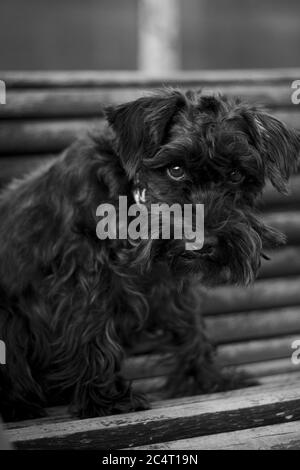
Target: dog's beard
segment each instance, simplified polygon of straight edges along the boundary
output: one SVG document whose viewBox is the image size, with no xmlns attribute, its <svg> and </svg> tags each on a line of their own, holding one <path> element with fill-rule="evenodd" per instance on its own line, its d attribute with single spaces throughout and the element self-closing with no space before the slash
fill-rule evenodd
<svg viewBox="0 0 300 470">
<path fill-rule="evenodd" d="M 285 244 L 285 236 L 280 232 L 263 224 L 261 220 L 252 213 L 241 212 L 235 213 L 225 221 L 220 222 L 219 227 L 215 226 L 213 234 L 217 238 L 218 242 L 212 254 L 206 252 L 205 249 L 190 251 L 185 250 L 183 241 L 172 240 L 165 244 L 161 252 L 174 273 L 179 276 L 184 276 L 190 274 L 196 276 L 204 285 L 213 286 L 226 283 L 240 285 L 248 285 L 252 283 L 256 277 L 261 264 L 261 258 L 265 257 L 264 250 L 272 249 Z"/>
<path fill-rule="evenodd" d="M 160 225 L 158 239 L 151 238 L 149 231 L 148 238 L 144 239 L 139 238 L 135 240 L 129 239 L 124 243 L 125 250 L 119 251 L 119 256 L 123 256 L 123 264 L 142 275 L 151 272 L 153 266 L 164 262 L 175 277 L 180 278 L 191 275 L 197 277 L 204 285 L 213 286 L 226 283 L 241 285 L 247 285 L 254 282 L 261 264 L 261 258 L 264 254 L 264 250 L 272 249 L 285 243 L 285 236 L 276 230 L 264 224 L 253 210 L 244 208 L 230 211 L 226 216 L 218 220 L 214 219 L 214 223 L 207 226 L 208 234 L 213 236 L 218 241 L 212 253 L 207 253 L 205 247 L 199 250 L 186 250 L 186 243 L 191 240 L 180 239 L 162 239 Z"/>
</svg>

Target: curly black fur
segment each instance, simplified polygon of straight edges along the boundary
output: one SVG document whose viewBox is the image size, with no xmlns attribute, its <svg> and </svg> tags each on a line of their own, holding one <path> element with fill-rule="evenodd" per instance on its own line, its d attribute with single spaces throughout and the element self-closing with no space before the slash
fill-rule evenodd
<svg viewBox="0 0 300 470">
<path fill-rule="evenodd" d="M 0 338 L 5 341 L 7 349 L 7 365 L 0 367 L 0 411 L 6 420 L 41 415 L 46 405 L 68 401 L 74 413 L 82 417 L 95 416 L 147 407 L 146 399 L 133 393 L 130 385 L 120 374 L 125 345 L 132 344 L 138 331 L 148 328 L 171 332 L 177 349 L 177 364 L 168 384 L 173 393 L 196 393 L 226 387 L 226 380 L 214 365 L 212 347 L 206 336 L 199 310 L 199 298 L 194 284 L 216 284 L 223 281 L 246 284 L 253 280 L 259 267 L 263 247 L 283 243 L 284 237 L 262 223 L 254 207 L 268 177 L 279 191 L 284 192 L 291 171 L 295 169 L 300 147 L 299 136 L 280 122 L 262 111 L 235 100 L 193 92 L 183 93 L 177 90 L 165 90 L 156 95 L 107 109 L 108 128 L 103 135 L 92 135 L 73 144 L 60 157 L 21 180 L 15 181 L 2 193 L 0 203 Z M 96 207 L 103 202 L 117 203 L 119 195 L 125 195 L 133 202 L 133 191 L 138 187 L 147 189 L 146 205 L 154 202 L 205 203 L 205 233 L 218 239 L 213 254 L 184 250 L 184 244 L 177 240 L 108 240 L 100 241 L 96 235 Z M 166 168 L 174 163 L 185 167 L 186 179 L 175 183 L 166 175 Z M 237 169 L 242 176 L 238 182 L 230 181 L 230 174 Z"/>
</svg>

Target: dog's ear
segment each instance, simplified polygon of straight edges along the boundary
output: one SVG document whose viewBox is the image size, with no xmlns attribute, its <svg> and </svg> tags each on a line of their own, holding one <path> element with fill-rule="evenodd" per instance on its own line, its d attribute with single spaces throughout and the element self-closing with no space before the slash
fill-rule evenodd
<svg viewBox="0 0 300 470">
<path fill-rule="evenodd" d="M 134 175 L 144 155 L 150 156 L 154 154 L 163 143 L 167 130 L 171 120 L 177 111 L 183 107 L 186 101 L 184 95 L 176 90 L 169 90 L 153 96 L 145 97 L 114 107 L 107 107 L 105 111 L 106 117 L 116 134 L 118 145 L 118 151 L 124 167 L 130 178 Z"/>
<path fill-rule="evenodd" d="M 262 154 L 266 168 L 266 174 L 275 188 L 281 193 L 288 194 L 288 181 L 291 174 L 297 170 L 297 167 L 300 162 L 300 133 L 292 129 L 290 129 L 282 122 L 276 118 L 264 112 L 256 112 L 254 118 L 259 140 L 258 149 Z"/>
</svg>

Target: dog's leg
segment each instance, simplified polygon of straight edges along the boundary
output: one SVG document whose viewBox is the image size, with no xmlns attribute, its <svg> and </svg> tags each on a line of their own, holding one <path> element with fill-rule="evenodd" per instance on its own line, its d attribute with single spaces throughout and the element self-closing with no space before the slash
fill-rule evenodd
<svg viewBox="0 0 300 470">
<path fill-rule="evenodd" d="M 109 300 L 106 305 L 90 305 L 89 310 L 85 312 L 79 307 L 80 313 L 73 312 L 73 320 L 65 323 L 61 345 L 56 351 L 53 363 L 53 368 L 49 376 L 50 387 L 59 387 L 66 390 L 70 398 L 70 411 L 75 415 L 81 418 L 93 417 L 144 409 L 149 407 L 144 397 L 133 392 L 130 383 L 123 378 L 120 371 L 124 355 L 117 330 L 116 322 L 112 308 L 112 304 Z M 81 319 L 79 323 L 75 319 L 81 315 Z"/>
<path fill-rule="evenodd" d="M 11 308 L 7 298 L 1 292 L 0 321 L 0 337 L 4 342 L 6 350 L 6 363 L 0 366 L 0 413 L 5 421 L 12 421 L 30 419 L 45 416 L 44 405 L 45 407 L 45 399 L 41 383 L 42 377 L 43 362 L 45 358 L 41 351 L 35 358 L 36 348 L 35 337 L 37 342 L 47 344 L 42 328 L 29 330 L 28 317 L 24 311 L 20 312 L 20 306 L 15 305 Z"/>
<path fill-rule="evenodd" d="M 185 308 L 182 312 L 183 323 L 180 328 L 176 328 L 172 331 L 173 341 L 174 367 L 168 380 L 166 389 L 170 392 L 171 396 L 180 396 L 191 395 L 199 393 L 207 393 L 222 389 L 224 389 L 223 382 L 223 377 L 220 370 L 215 361 L 215 351 L 206 334 L 202 320 L 198 312 L 198 318 L 189 310 Z"/>
<path fill-rule="evenodd" d="M 167 384 L 167 392 L 169 396 L 178 396 L 191 395 L 201 393 L 209 393 L 243 387 L 254 383 L 248 382 L 249 378 L 246 374 L 233 371 L 226 373 L 222 370 L 216 359 L 215 349 L 207 335 L 203 319 L 200 312 L 201 307 L 195 295 L 195 289 L 191 286 L 186 285 L 183 289 L 178 290 L 174 289 L 170 292 L 164 302 L 166 307 L 164 315 L 160 317 L 164 324 L 165 329 L 171 332 L 173 338 L 171 351 L 174 356 L 174 366 L 168 379 Z"/>
<path fill-rule="evenodd" d="M 120 413 L 147 409 L 149 406 L 146 400 L 143 396 L 133 392 L 131 384 L 123 378 L 120 372 L 120 368 L 123 358 L 123 352 L 118 343 L 113 339 L 114 327 L 110 318 L 103 326 L 103 334 L 93 338 L 85 344 L 81 344 L 81 348 L 78 352 L 79 356 L 75 359 L 74 370 L 74 377 L 77 381 L 74 390 L 70 408 L 73 413 L 82 418 L 100 416 L 115 413 Z M 72 361 L 67 367 L 72 371 Z"/>
</svg>

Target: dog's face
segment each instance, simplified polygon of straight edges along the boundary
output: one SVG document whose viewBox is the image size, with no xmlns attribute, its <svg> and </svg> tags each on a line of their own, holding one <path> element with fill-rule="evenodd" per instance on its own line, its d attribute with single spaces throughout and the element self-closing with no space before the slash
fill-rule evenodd
<svg viewBox="0 0 300 470">
<path fill-rule="evenodd" d="M 253 280 L 259 267 L 263 249 L 283 243 L 284 236 L 263 224 L 256 214 L 255 205 L 268 178 L 278 191 L 285 193 L 290 173 L 296 169 L 300 148 L 300 138 L 295 132 L 273 117 L 258 109 L 242 103 L 238 100 L 231 100 L 217 96 L 206 96 L 196 92 L 182 93 L 176 90 L 168 90 L 154 96 L 147 97 L 107 110 L 107 118 L 116 134 L 118 153 L 133 188 L 145 189 L 145 204 L 157 203 L 204 204 L 205 212 L 205 241 L 202 250 L 186 251 L 182 241 L 172 240 L 156 244 L 156 254 L 164 257 L 175 272 L 200 274 L 204 282 L 215 283 L 225 279 L 237 283 L 248 283 Z"/>
</svg>

